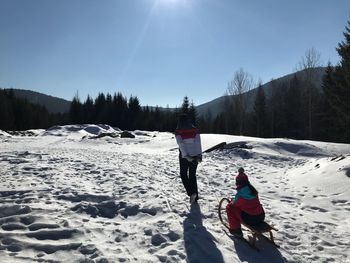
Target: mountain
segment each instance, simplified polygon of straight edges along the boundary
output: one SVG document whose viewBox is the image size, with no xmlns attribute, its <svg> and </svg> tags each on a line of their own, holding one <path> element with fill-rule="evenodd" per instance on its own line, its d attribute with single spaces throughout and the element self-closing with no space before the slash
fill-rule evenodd
<svg viewBox="0 0 350 263">
<path fill-rule="evenodd" d="M 39 104 L 46 107 L 50 114 L 51 113 L 65 113 L 69 111 L 70 105 L 71 102 L 63 99 L 44 94 L 37 92 L 36 92 L 29 90 L 15 89 L 11 89 L 16 97 L 25 99 L 32 103 L 37 104 Z"/>
<path fill-rule="evenodd" d="M 213 118 L 223 111 L 225 100 L 231 99 L 232 95 L 227 95 L 215 99 L 209 102 L 200 105 L 196 107 L 197 112 L 198 116 L 205 116 L 208 112 L 209 109 Z M 306 71 L 304 70 L 294 73 L 292 73 L 277 79 L 273 80 L 262 85 L 262 87 L 264 90 L 266 98 L 269 98 L 271 95 L 274 87 L 280 87 L 284 84 L 287 83 L 296 75 L 299 80 L 305 78 Z M 312 75 L 313 77 L 312 82 L 317 88 L 321 89 L 322 79 L 326 69 L 325 67 L 319 67 L 312 69 Z M 255 99 L 255 95 L 257 91 L 257 88 L 255 88 L 246 93 L 245 95 L 248 96 L 248 111 L 253 109 L 253 104 Z"/>
<path fill-rule="evenodd" d="M 70 107 L 70 101 L 36 92 L 28 90 L 13 89 L 14 95 L 21 98 L 25 98 L 32 103 L 37 103 L 46 107 L 50 113 L 61 113 L 68 112 Z M 209 109 L 212 117 L 215 117 L 223 111 L 224 107 L 225 100 L 229 99 L 233 96 L 222 96 L 206 103 L 197 106 L 196 108 L 198 116 L 204 116 L 208 113 Z M 296 73 L 297 78 L 301 79 L 305 77 L 305 71 L 298 71 L 298 72 L 290 74 L 266 83 L 262 87 L 265 92 L 266 98 L 269 98 L 271 95 L 274 87 L 281 87 L 283 83 L 288 83 L 294 76 Z M 316 87 L 321 88 L 322 78 L 325 72 L 326 67 L 313 68 L 312 73 L 314 77 L 312 81 Z M 254 101 L 257 88 L 255 88 L 245 94 L 248 96 L 248 111 L 252 109 Z M 150 107 L 151 109 L 155 109 L 155 107 Z M 161 110 L 165 110 L 165 108 L 160 108 Z"/>
</svg>

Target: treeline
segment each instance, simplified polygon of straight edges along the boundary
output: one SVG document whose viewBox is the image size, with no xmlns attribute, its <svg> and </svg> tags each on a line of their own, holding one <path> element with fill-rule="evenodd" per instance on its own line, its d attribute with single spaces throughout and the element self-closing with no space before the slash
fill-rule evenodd
<svg viewBox="0 0 350 263">
<path fill-rule="evenodd" d="M 176 114 L 168 108 L 167 110 L 162 110 L 158 107 L 141 107 L 139 100 L 136 96 L 132 96 L 128 99 L 119 92 L 113 95 L 100 93 L 98 95 L 94 100 L 88 95 L 84 102 L 81 102 L 79 96 L 77 95 L 73 98 L 69 114 L 71 122 L 75 124 L 84 124 L 82 123 L 98 124 L 102 123 L 117 127 L 123 130 L 133 130 L 137 129 L 144 130 L 172 131 L 176 125 Z"/>
<path fill-rule="evenodd" d="M 138 97 L 134 96 L 130 96 L 128 99 L 119 92 L 112 95 L 110 94 L 99 93 L 97 97 L 94 100 L 88 95 L 85 101 L 81 102 L 78 94 L 73 98 L 69 114 L 71 123 L 76 124 L 102 124 L 100 123 L 107 124 L 113 127 L 117 127 L 123 130 L 133 130 L 137 129 L 141 130 L 158 131 L 165 131 L 172 132 L 175 130 L 179 113 L 185 113 L 189 115 L 195 125 L 196 123 L 197 116 L 194 104 L 189 102 L 188 96 L 184 97 L 181 107 L 175 109 L 155 107 L 141 107 Z"/>
<path fill-rule="evenodd" d="M 199 124 L 202 132 L 211 133 L 221 133 L 268 138 L 286 138 L 344 142 L 349 141 L 346 136 L 346 129 L 341 131 L 338 117 L 329 105 L 329 100 L 323 90 L 309 83 L 304 78 L 298 78 L 296 73 L 293 78 L 289 81 L 284 82 L 272 81 L 272 86 L 271 93 L 267 96 L 262 86 L 259 86 L 255 92 L 254 96 L 249 109 L 248 108 L 242 113 L 242 109 L 238 109 L 237 94 L 232 97 L 228 97 L 224 106 L 225 110 L 215 118 L 211 118 L 210 112 L 199 119 Z M 308 97 L 305 92 L 311 92 L 312 100 L 312 107 L 310 112 L 308 106 Z M 248 101 L 252 99 L 245 94 L 244 99 Z M 310 91 L 305 88 L 311 85 Z M 311 119 L 311 127 L 308 121 Z"/>
<path fill-rule="evenodd" d="M 16 97 L 12 89 L 0 89 L 0 129 L 7 131 L 19 131 L 31 129 L 48 128 L 55 125 L 78 124 L 107 124 L 125 130 L 133 130 L 137 129 L 155 131 L 167 131 L 172 132 L 176 127 L 177 121 L 177 117 L 180 112 L 188 113 L 191 117 L 194 123 L 196 122 L 196 116 L 194 104 L 189 102 L 186 96 L 180 109 L 162 109 L 159 107 L 141 107 L 139 100 L 136 96 L 132 96 L 128 99 L 119 92 L 113 95 L 101 93 L 93 100 L 89 95 L 83 103 L 77 95 L 73 98 L 69 112 L 64 114 L 56 113 L 49 113 L 45 107 L 41 105 L 28 102 L 26 99 Z"/>
<path fill-rule="evenodd" d="M 53 125 L 59 125 L 63 124 L 68 123 L 68 114 L 54 114 L 48 113 L 47 109 L 43 106 L 37 104 L 33 104 L 29 102 L 25 99 L 17 98 L 11 89 L 0 89 L 0 130 L 23 130 L 43 128 L 47 128 Z"/>
</svg>

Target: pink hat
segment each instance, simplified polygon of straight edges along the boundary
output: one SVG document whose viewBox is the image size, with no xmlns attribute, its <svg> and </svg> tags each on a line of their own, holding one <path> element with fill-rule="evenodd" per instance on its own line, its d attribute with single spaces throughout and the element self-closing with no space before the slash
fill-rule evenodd
<svg viewBox="0 0 350 263">
<path fill-rule="evenodd" d="M 237 176 L 236 177 L 236 183 L 237 189 L 239 189 L 249 184 L 249 180 L 247 175 L 244 173 L 244 169 L 243 168 L 239 168 L 238 172 L 239 172 Z"/>
</svg>

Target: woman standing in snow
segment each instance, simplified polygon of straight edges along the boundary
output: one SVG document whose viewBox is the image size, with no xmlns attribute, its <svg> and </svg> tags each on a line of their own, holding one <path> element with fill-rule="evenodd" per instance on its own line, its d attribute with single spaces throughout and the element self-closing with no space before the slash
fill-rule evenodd
<svg viewBox="0 0 350 263">
<path fill-rule="evenodd" d="M 198 163 L 202 161 L 202 153 L 201 140 L 199 132 L 197 128 L 193 126 L 190 120 L 186 114 L 181 114 L 179 117 L 177 127 L 175 132 L 177 144 L 179 145 L 179 151 L 180 173 L 181 178 L 187 194 L 190 198 L 190 202 L 191 204 L 198 200 L 198 192 L 196 175 L 196 171 Z"/>
<path fill-rule="evenodd" d="M 259 200 L 258 193 L 256 189 L 251 185 L 246 174 L 244 172 L 244 168 L 239 168 L 238 173 L 236 180 L 237 193 L 230 203 L 226 206 L 226 210 L 231 234 L 241 237 L 243 236 L 241 228 L 241 221 L 242 221 L 251 226 L 256 226 L 263 222 L 265 218 L 265 213 L 263 208 Z"/>
</svg>

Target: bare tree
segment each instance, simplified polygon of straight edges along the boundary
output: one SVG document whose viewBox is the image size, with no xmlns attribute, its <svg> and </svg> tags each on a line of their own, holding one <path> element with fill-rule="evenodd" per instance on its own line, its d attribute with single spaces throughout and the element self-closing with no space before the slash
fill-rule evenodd
<svg viewBox="0 0 350 263">
<path fill-rule="evenodd" d="M 296 68 L 299 70 L 306 70 L 304 71 L 308 74 L 312 69 L 320 66 L 321 64 L 321 56 L 319 52 L 313 47 L 306 51 L 304 56 L 299 63 L 298 67 Z"/>
<path fill-rule="evenodd" d="M 313 85 L 313 80 L 315 77 L 315 68 L 321 66 L 320 58 L 321 56 L 319 52 L 313 47 L 306 51 L 304 56 L 299 63 L 297 69 L 304 71 L 304 84 L 305 82 L 304 94 L 306 101 L 307 123 L 307 131 L 306 133 L 308 138 L 312 139 L 313 135 L 313 114 L 316 96 L 317 91 Z"/>
<path fill-rule="evenodd" d="M 228 84 L 227 91 L 233 100 L 233 105 L 238 117 L 239 131 L 240 135 L 244 134 L 243 133 L 243 129 L 245 120 L 245 116 L 247 109 L 247 101 L 248 97 L 245 93 L 249 92 L 253 88 L 254 82 L 252 76 L 247 72 L 246 72 L 241 68 L 235 72 L 232 80 Z"/>
</svg>

